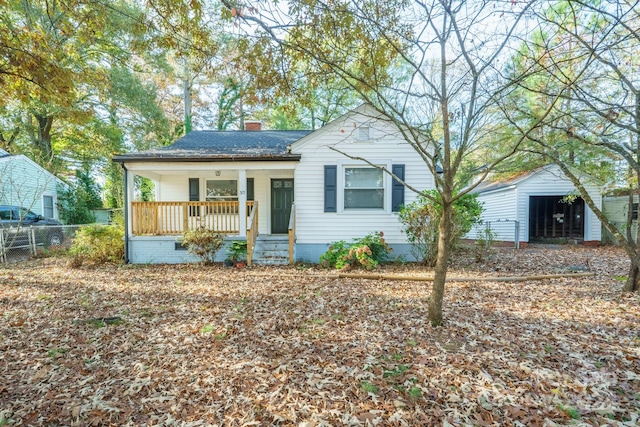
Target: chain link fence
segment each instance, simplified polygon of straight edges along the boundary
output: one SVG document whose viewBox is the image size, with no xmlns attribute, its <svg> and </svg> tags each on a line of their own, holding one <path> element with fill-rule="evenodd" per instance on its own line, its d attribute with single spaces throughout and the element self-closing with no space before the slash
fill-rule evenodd
<svg viewBox="0 0 640 427">
<path fill-rule="evenodd" d="M 602 243 L 617 245 L 618 243 L 617 239 L 603 226 L 602 235 Z M 622 233 L 626 237 L 628 227 L 626 222 L 617 221 L 611 221 Z M 637 220 L 634 220 L 631 226 L 631 236 L 635 242 L 637 234 L 638 228 L 638 224 Z"/>
<path fill-rule="evenodd" d="M 78 225 L 56 225 L 38 226 L 34 225 L 24 226 L 20 225 L 16 227 L 8 227 L 0 228 L 0 263 L 7 263 L 24 261 L 43 254 L 48 251 L 51 252 L 65 252 L 72 246 L 77 230 L 82 226 Z"/>
</svg>

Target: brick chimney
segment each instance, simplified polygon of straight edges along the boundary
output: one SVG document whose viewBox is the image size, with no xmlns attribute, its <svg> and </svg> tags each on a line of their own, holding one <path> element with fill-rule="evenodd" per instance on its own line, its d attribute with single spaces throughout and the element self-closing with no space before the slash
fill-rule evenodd
<svg viewBox="0 0 640 427">
<path fill-rule="evenodd" d="M 262 121 L 245 121 L 245 130 L 248 131 L 258 131 L 262 130 Z"/>
</svg>

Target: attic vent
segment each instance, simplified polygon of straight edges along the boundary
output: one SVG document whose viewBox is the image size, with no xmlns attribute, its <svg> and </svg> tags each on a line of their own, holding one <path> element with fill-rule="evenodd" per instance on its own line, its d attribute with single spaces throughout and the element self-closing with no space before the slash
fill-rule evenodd
<svg viewBox="0 0 640 427">
<path fill-rule="evenodd" d="M 371 129 L 369 125 L 360 125 L 357 130 L 357 139 L 361 141 L 366 141 L 371 139 Z"/>
<path fill-rule="evenodd" d="M 250 131 L 258 131 L 262 130 L 262 122 L 260 121 L 245 121 L 245 130 Z"/>
</svg>

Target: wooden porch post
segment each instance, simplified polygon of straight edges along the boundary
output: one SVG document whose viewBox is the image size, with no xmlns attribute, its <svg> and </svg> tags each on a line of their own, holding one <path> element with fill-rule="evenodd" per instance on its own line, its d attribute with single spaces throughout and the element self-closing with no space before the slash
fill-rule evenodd
<svg viewBox="0 0 640 427">
<path fill-rule="evenodd" d="M 126 203 L 127 204 L 126 209 L 129 214 L 127 223 L 125 225 L 128 231 L 128 236 L 131 236 L 133 233 L 133 223 L 134 219 L 133 215 L 132 204 L 135 194 L 134 173 L 128 171 L 125 175 L 126 183 L 126 187 L 125 191 L 127 192 Z"/>
<path fill-rule="evenodd" d="M 247 186 L 246 170 L 242 169 L 238 171 L 238 195 L 239 207 L 238 211 L 239 217 L 239 235 L 242 237 L 246 237 L 247 229 Z"/>
</svg>

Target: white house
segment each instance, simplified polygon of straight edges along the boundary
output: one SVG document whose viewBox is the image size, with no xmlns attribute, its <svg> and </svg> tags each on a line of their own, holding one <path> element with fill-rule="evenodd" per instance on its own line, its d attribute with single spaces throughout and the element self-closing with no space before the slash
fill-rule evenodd
<svg viewBox="0 0 640 427">
<path fill-rule="evenodd" d="M 482 228 L 488 224 L 495 235 L 494 240 L 505 242 L 517 242 L 521 245 L 531 242 L 578 242 L 586 244 L 595 244 L 601 241 L 601 223 L 580 196 L 570 202 L 565 196 L 578 194 L 576 188 L 557 166 L 549 165 L 530 172 L 523 173 L 511 178 L 483 183 L 475 191 L 484 209 L 482 216 L 484 225 L 471 231 L 466 237 L 473 240 L 477 239 Z M 583 184 L 596 205 L 600 208 L 602 203 L 602 188 L 585 180 Z"/>
<path fill-rule="evenodd" d="M 10 155 L 7 151 L 0 149 L 0 204 L 20 206 L 30 210 L 37 214 L 50 218 L 59 219 L 57 206 L 58 196 L 57 189 L 65 183 L 24 155 Z"/>
<path fill-rule="evenodd" d="M 265 252 L 278 245 L 288 251 L 287 262 L 299 260 L 316 262 L 333 241 L 364 237 L 373 231 L 382 231 L 395 256 L 411 253 L 396 212 L 401 205 L 415 200 L 415 195 L 383 171 L 353 157 L 361 157 L 377 166 L 382 166 L 416 188 L 425 190 L 433 188 L 433 178 L 418 155 L 404 140 L 394 124 L 367 105 L 363 105 L 315 131 L 193 131 L 170 146 L 152 150 L 115 156 L 113 160 L 122 164 L 126 178 L 126 255 L 129 263 L 181 263 L 195 260 L 180 245 L 180 235 L 184 229 L 205 226 L 227 235 L 234 240 L 247 240 L 249 261 L 264 262 L 277 257 Z M 141 202 L 134 199 L 134 176 L 147 177 L 155 182 L 155 202 Z"/>
</svg>

